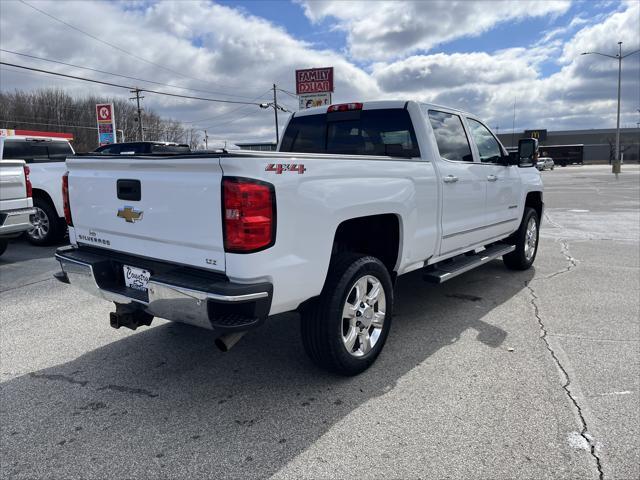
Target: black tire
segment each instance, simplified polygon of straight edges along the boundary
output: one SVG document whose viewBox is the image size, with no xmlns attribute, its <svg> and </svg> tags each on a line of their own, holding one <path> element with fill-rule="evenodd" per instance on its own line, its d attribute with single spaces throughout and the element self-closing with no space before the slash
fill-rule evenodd
<svg viewBox="0 0 640 480">
<path fill-rule="evenodd" d="M 34 228 L 26 232 L 26 238 L 32 244 L 37 246 L 52 245 L 60 242 L 66 233 L 66 226 L 57 213 L 53 205 L 47 200 L 40 197 L 33 198 L 34 206 L 37 210 L 36 218 L 36 222 L 46 219 L 47 225 L 46 233 L 43 228 Z"/>
<path fill-rule="evenodd" d="M 515 245 L 515 250 L 512 252 L 503 256 L 503 260 L 505 264 L 509 269 L 518 270 L 526 270 L 530 268 L 535 260 L 539 242 L 539 228 L 540 222 L 536 210 L 526 206 L 522 221 L 518 230 L 511 238 L 511 243 Z M 527 229 L 532 218 L 535 223 L 535 244 L 533 248 L 533 253 L 528 259 L 527 251 L 530 244 L 527 243 L 528 237 Z"/>
<path fill-rule="evenodd" d="M 390 329 L 393 306 L 393 288 L 389 273 L 381 261 L 374 257 L 348 253 L 338 254 L 331 263 L 325 285 L 319 298 L 303 310 L 302 315 L 301 329 L 303 345 L 308 355 L 316 365 L 331 372 L 346 376 L 356 375 L 367 369 L 376 359 L 383 347 Z M 360 356 L 351 353 L 343 341 L 345 325 L 348 330 L 356 327 L 350 327 L 347 320 L 343 318 L 343 310 L 357 280 L 366 276 L 376 277 L 382 287 L 386 303 L 384 321 L 376 341 L 368 352 Z M 351 351 L 361 349 L 359 335 Z M 365 330 L 370 333 L 372 325 Z M 360 332 L 364 331 L 362 327 L 358 327 Z M 361 319 L 366 318 L 358 314 Z"/>
<path fill-rule="evenodd" d="M 0 257 L 6 250 L 9 242 L 8 239 L 0 239 Z"/>
</svg>

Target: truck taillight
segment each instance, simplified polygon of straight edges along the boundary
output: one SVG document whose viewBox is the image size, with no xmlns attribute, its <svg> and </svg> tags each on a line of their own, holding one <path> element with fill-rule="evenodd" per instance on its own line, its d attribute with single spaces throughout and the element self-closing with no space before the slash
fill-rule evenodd
<svg viewBox="0 0 640 480">
<path fill-rule="evenodd" d="M 224 177 L 222 183 L 222 202 L 224 233 L 224 246 L 226 252 L 235 253 L 249 253 L 265 249 L 273 245 L 275 241 L 276 213 L 275 204 L 275 195 L 273 185 L 264 182 L 248 179 L 229 177 Z"/>
<path fill-rule="evenodd" d="M 363 103 L 347 103 L 343 104 L 338 104 L 330 105 L 327 110 L 327 113 L 338 112 L 358 110 L 362 110 L 363 106 Z"/>
<path fill-rule="evenodd" d="M 68 226 L 73 226 L 72 218 L 71 214 L 69 196 L 69 187 L 68 180 L 69 172 L 66 172 L 62 178 L 62 187 L 63 207 L 65 219 Z"/>
<path fill-rule="evenodd" d="M 26 195 L 29 199 L 33 196 L 32 185 L 29 175 L 30 173 L 30 169 L 28 166 L 24 166 L 25 181 L 26 187 Z"/>
</svg>

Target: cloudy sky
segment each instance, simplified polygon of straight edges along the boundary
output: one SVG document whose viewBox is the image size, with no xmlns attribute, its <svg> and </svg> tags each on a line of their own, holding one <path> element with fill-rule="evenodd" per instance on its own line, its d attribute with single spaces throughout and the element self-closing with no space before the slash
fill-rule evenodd
<svg viewBox="0 0 640 480">
<path fill-rule="evenodd" d="M 536 128 L 561 129 L 615 127 L 617 60 L 595 55 L 580 56 L 584 50 L 616 55 L 618 40 L 623 42 L 623 54 L 640 48 L 640 1 L 551 1 L 547 0 L 457 1 L 452 0 L 371 2 L 322 0 L 267 1 L 73 1 L 1 0 L 0 5 L 1 49 L 138 78 L 131 80 L 0 51 L 2 61 L 113 82 L 176 93 L 240 101 L 269 101 L 273 82 L 282 90 L 295 91 L 294 69 L 334 66 L 336 87 L 334 102 L 390 98 L 414 99 L 456 107 L 476 113 L 501 132 L 512 130 L 514 101 L 516 108 L 515 130 Z M 274 138 L 273 113 L 251 105 L 218 104 L 145 94 L 144 105 L 166 116 L 209 131 L 211 137 L 230 140 L 270 140 Z M 111 96 L 130 96 L 126 90 L 67 80 L 1 66 L 0 86 L 3 91 L 59 86 L 74 94 L 101 93 Z M 622 125 L 635 127 L 640 118 L 640 53 L 623 61 Z M 297 99 L 279 91 L 279 103 L 292 110 L 297 107 Z M 148 83 L 144 80 L 192 89 L 188 90 Z"/>
</svg>

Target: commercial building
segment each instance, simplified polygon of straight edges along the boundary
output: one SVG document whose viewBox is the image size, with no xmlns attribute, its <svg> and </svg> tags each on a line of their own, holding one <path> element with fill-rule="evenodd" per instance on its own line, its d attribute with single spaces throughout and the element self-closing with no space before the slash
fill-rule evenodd
<svg viewBox="0 0 640 480">
<path fill-rule="evenodd" d="M 506 148 L 517 148 L 518 141 L 523 138 L 539 138 L 541 156 L 545 154 L 545 146 L 549 149 L 548 156 L 554 157 L 553 151 L 571 150 L 575 161 L 581 151 L 583 163 L 610 163 L 615 154 L 616 129 L 602 129 L 555 131 L 540 130 L 527 130 L 523 132 L 509 133 L 499 133 L 498 137 Z M 625 128 L 620 131 L 620 144 L 624 162 L 638 163 L 640 159 L 640 128 Z"/>
</svg>

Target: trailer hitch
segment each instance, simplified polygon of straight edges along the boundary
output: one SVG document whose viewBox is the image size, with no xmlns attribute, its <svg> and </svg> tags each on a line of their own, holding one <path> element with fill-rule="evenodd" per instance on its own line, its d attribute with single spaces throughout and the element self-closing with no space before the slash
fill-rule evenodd
<svg viewBox="0 0 640 480">
<path fill-rule="evenodd" d="M 150 326 L 154 317 L 148 313 L 139 308 L 133 307 L 129 305 L 120 304 L 116 303 L 116 311 L 109 314 L 111 327 L 118 329 L 121 327 L 126 327 L 135 331 L 140 325 Z"/>
</svg>

